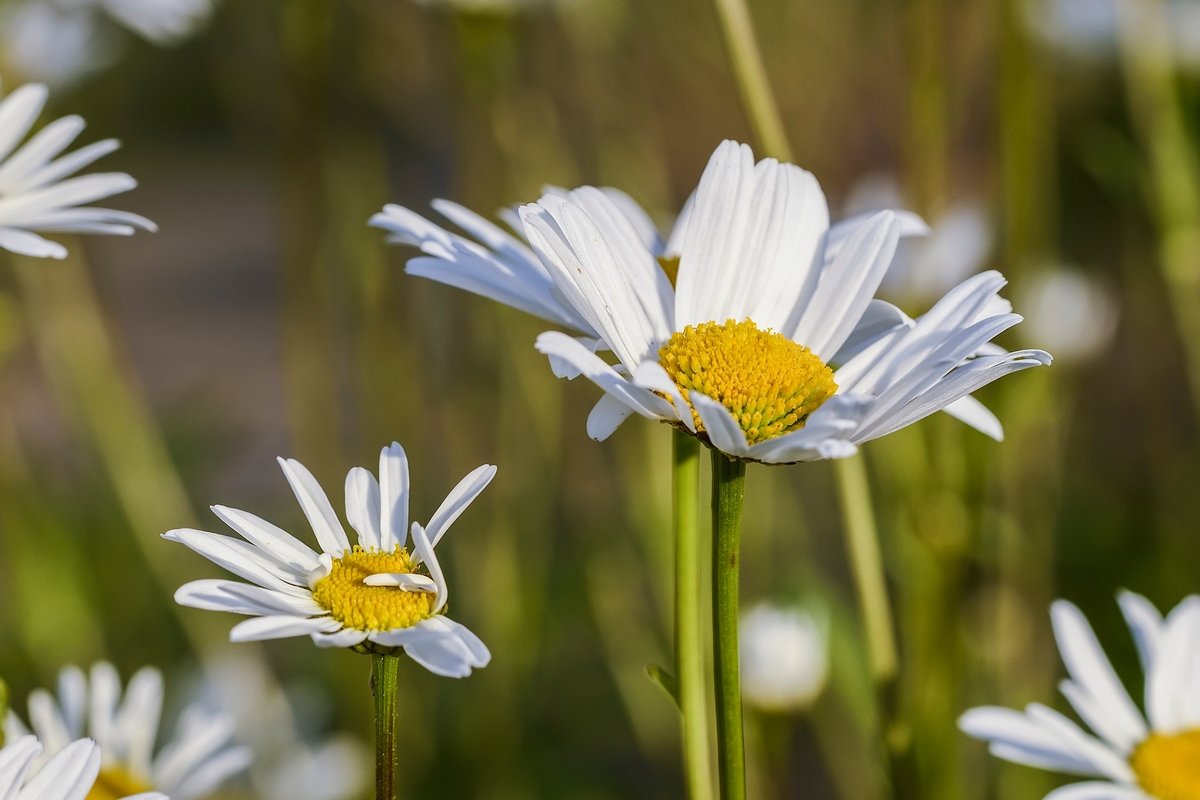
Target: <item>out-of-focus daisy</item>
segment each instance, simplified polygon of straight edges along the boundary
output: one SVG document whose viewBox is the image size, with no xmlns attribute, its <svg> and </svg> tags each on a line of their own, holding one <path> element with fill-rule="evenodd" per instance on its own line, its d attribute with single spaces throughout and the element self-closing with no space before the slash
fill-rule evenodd
<svg viewBox="0 0 1200 800">
<path fill-rule="evenodd" d="M 829 662 L 826 627 L 806 610 L 798 607 L 783 607 L 763 603 L 743 612 L 739 628 L 739 647 L 740 670 L 743 699 L 747 704 L 768 712 L 792 712 L 807 709 L 823 690 L 828 676 Z"/>
<path fill-rule="evenodd" d="M 30 726 L 49 754 L 57 753 L 83 734 L 93 737 L 101 751 L 100 769 L 86 795 L 89 800 L 114 800 L 159 791 L 176 800 L 193 800 L 211 795 L 226 780 L 249 765 L 252 756 L 247 748 L 230 745 L 234 727 L 228 717 L 195 704 L 184 711 L 170 741 L 155 753 L 163 704 L 163 680 L 159 670 L 147 667 L 136 672 L 122 692 L 119 675 L 111 664 L 101 662 L 93 665 L 88 676 L 74 665 L 60 671 L 57 698 L 48 691 L 38 689 L 30 694 L 28 705 Z M 27 732 L 21 720 L 11 711 L 5 722 L 6 738 L 21 736 Z"/>
<path fill-rule="evenodd" d="M 1085 361 L 1097 355 L 1110 344 L 1116 329 L 1118 310 L 1114 294 L 1103 284 L 1077 269 L 1054 269 L 1037 273 L 1022 282 L 1016 295 L 1027 320 L 1021 332 L 1029 338 L 1044 344 L 1058 356 L 1069 362 Z"/>
<path fill-rule="evenodd" d="M 170 45 L 189 36 L 206 22 L 212 11 L 212 0 L 16 0 L 4 9 L 1 16 L 0 41 L 8 68 L 26 78 L 62 85 L 108 66 L 121 52 L 124 39 L 122 28 L 159 46 Z"/>
<path fill-rule="evenodd" d="M 378 479 L 363 467 L 351 468 L 345 482 L 345 514 L 358 535 L 358 544 L 352 546 L 329 500 L 310 472 L 295 459 L 278 460 L 317 538 L 320 554 L 288 533 L 251 513 L 214 505 L 212 511 L 245 540 L 187 528 L 164 533 L 165 539 L 180 542 L 252 584 L 226 580 L 198 580 L 182 586 L 175 595 L 182 605 L 253 616 L 231 629 L 233 642 L 309 635 L 317 645 L 389 653 L 402 648 L 412 659 L 436 674 L 462 678 L 491 661 L 487 647 L 464 626 L 444 616 L 449 591 L 434 549 L 454 521 L 491 481 L 497 468 L 486 464 L 469 473 L 450 493 L 426 526 L 411 523 L 412 552 L 409 548 L 409 471 L 404 449 L 396 442 L 381 451 Z"/>
<path fill-rule="evenodd" d="M 44 747 L 34 736 L 24 735 L 0 748 L 0 800 L 94 800 L 91 790 L 100 771 L 101 755 L 96 743 L 89 739 L 81 739 L 68 743 L 38 768 L 37 763 Z M 164 795 L 156 793 L 144 793 L 131 796 L 126 800 L 166 800 Z"/>
<path fill-rule="evenodd" d="M 260 657 L 236 649 L 207 665 L 197 692 L 235 719 L 239 740 L 250 747 L 255 756 L 248 773 L 254 797 L 264 800 L 350 800 L 361 797 L 371 774 L 371 754 L 364 743 L 348 735 L 320 736 L 332 707 L 330 699 L 316 688 L 295 684 L 283 688 Z"/>
<path fill-rule="evenodd" d="M 63 151 L 78 137 L 86 123 L 78 116 L 64 117 L 48 125 L 22 144 L 46 102 L 48 94 L 46 86 L 31 84 L 19 88 L 0 102 L 0 248 L 28 256 L 65 258 L 67 251 L 62 245 L 44 238 L 37 233 L 82 233 L 116 235 L 132 235 L 136 229 L 155 230 L 155 225 L 147 219 L 133 213 L 83 205 L 134 188 L 137 182 L 125 173 L 96 173 L 79 176 L 77 172 L 120 146 L 115 139 L 103 140 L 64 155 Z"/>
<path fill-rule="evenodd" d="M 1092 733 L 1055 710 L 1034 702 L 1022 712 L 989 706 L 970 710 L 960 720 L 960 727 L 971 736 L 987 741 L 994 756 L 1029 766 L 1098 779 L 1071 784 L 1048 794 L 1045 800 L 1195 800 L 1200 797 L 1200 595 L 1187 598 L 1164 619 L 1144 597 L 1124 592 L 1118 600 L 1138 650 L 1144 674 L 1144 714 L 1125 690 L 1082 612 L 1069 602 L 1057 601 L 1052 608 L 1053 628 L 1069 677 L 1059 685 L 1067 700 Z"/>
<path fill-rule="evenodd" d="M 1050 45 L 1065 54 L 1077 58 L 1099 60 L 1116 58 L 1123 9 L 1117 6 L 1126 0 L 1036 0 L 1026 4 L 1026 18 L 1031 30 Z M 1193 0 L 1164 0 L 1162 7 L 1171 41 L 1171 55 L 1179 66 L 1191 70 L 1200 69 L 1200 5 Z M 1125 11 L 1141 13 L 1136 3 L 1130 3 Z"/>
<path fill-rule="evenodd" d="M 997 295 L 1005 280 L 991 271 L 964 281 L 917 321 L 873 297 L 909 219 L 888 210 L 830 228 L 825 198 L 812 174 L 769 158 L 755 164 L 749 147 L 728 141 L 718 147 L 669 239 L 663 243 L 643 211 L 624 195 L 591 187 L 549 194 L 519 212 L 534 258 L 516 238 L 453 205 L 439 204 L 440 210 L 487 247 L 450 235 L 395 206 L 372 220 L 433 255 L 411 262 L 410 271 L 491 296 L 574 329 L 583 339 L 547 331 L 536 342 L 561 375 L 583 374 L 606 392 L 589 417 L 588 434 L 604 440 L 632 413 L 670 423 L 695 434 L 729 456 L 772 464 L 851 456 L 859 445 L 944 409 L 1004 374 L 1050 362 L 1043 350 L 1005 352 L 989 344 L 991 339 L 1020 320 Z M 987 433 L 1001 434 L 993 417 L 976 404 L 965 416 Z M 599 347 L 615 354 L 615 367 L 594 353 Z"/>
</svg>

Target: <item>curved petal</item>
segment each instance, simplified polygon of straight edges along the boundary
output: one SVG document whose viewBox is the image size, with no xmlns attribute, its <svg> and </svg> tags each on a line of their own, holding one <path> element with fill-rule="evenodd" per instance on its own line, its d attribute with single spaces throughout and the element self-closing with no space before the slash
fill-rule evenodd
<svg viewBox="0 0 1200 800">
<path fill-rule="evenodd" d="M 893 257 L 899 237 L 899 224 L 891 211 L 884 211 L 875 215 L 852 234 L 846 244 L 828 266 L 820 271 L 815 289 L 807 303 L 797 304 L 784 329 L 790 338 L 808 347 L 823 360 L 828 361 L 845 343 L 866 311 Z"/>
<path fill-rule="evenodd" d="M 324 491 L 308 469 L 296 459 L 277 458 L 279 463 L 323 551 L 334 556 L 340 556 L 351 548 L 345 532 Z"/>
<path fill-rule="evenodd" d="M 307 618 L 287 615 L 253 617 L 234 626 L 230 632 L 230 641 L 241 642 L 276 639 L 307 635 L 314 633 L 331 633 L 341 629 L 344 624 L 330 617 Z"/>
<path fill-rule="evenodd" d="M 382 541 L 380 527 L 381 510 L 380 489 L 378 482 L 368 469 L 355 467 L 348 471 L 344 487 L 346 517 L 353 529 L 357 532 L 360 545 L 368 549 L 379 549 Z"/>
<path fill-rule="evenodd" d="M 493 465 L 481 465 L 464 477 L 447 496 L 431 518 L 425 531 L 428 535 L 431 546 L 435 547 L 453 523 L 490 483 L 497 473 L 497 467 Z"/>
<path fill-rule="evenodd" d="M 1054 632 L 1064 664 L 1078 690 L 1075 694 L 1090 697 L 1091 703 L 1084 699 L 1084 707 L 1094 713 L 1084 715 L 1080 705 L 1076 707 L 1085 718 L 1104 719 L 1098 731 L 1122 752 L 1127 752 L 1148 735 L 1145 721 L 1117 676 L 1082 612 L 1070 602 L 1060 600 L 1055 602 L 1050 610 Z"/>
<path fill-rule="evenodd" d="M 692 404 L 703 423 L 704 429 L 712 445 L 727 455 L 743 458 L 749 454 L 749 447 L 744 432 L 728 410 L 721 404 L 709 397 L 693 391 L 689 395 Z"/>
<path fill-rule="evenodd" d="M 637 413 L 650 419 L 673 421 L 678 419 L 674 407 L 661 397 L 628 381 L 595 354 L 590 352 L 574 339 L 561 333 L 552 331 L 540 334 L 535 342 L 538 351 L 549 357 L 557 357 L 572 364 L 580 373 L 607 393 L 625 403 Z"/>
</svg>

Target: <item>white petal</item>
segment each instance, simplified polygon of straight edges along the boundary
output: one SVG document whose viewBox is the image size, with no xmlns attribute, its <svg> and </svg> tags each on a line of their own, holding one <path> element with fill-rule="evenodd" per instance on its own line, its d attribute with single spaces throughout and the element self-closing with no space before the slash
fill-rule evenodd
<svg viewBox="0 0 1200 800">
<path fill-rule="evenodd" d="M 447 496 L 431 518 L 426 528 L 432 547 L 437 545 L 453 523 L 482 492 L 490 483 L 497 473 L 497 468 L 493 465 L 481 465 L 464 477 Z"/>
<path fill-rule="evenodd" d="M 521 207 L 520 213 L 527 237 L 544 264 L 565 300 L 585 319 L 620 360 L 630 369 L 655 352 L 670 334 L 671 328 L 663 310 L 663 297 L 646 297 L 646 273 L 652 268 L 661 272 L 651 256 L 637 241 L 627 223 L 612 230 L 604 229 L 575 203 L 559 197 L 546 196 L 538 204 Z M 649 266 L 639 263 L 639 259 L 651 262 Z"/>
<path fill-rule="evenodd" d="M 1016 710 L 994 707 L 980 707 L 969 710 L 959 720 L 959 728 L 969 736 L 989 742 L 991 752 L 998 757 L 1020 764 L 1072 774 L 1091 776 L 1104 775 L 1090 761 L 1063 739 Z"/>
<path fill-rule="evenodd" d="M 6 158 L 30 130 L 45 104 L 48 97 L 48 88 L 40 84 L 28 84 L 18 88 L 4 98 L 0 106 L 0 159 Z"/>
<path fill-rule="evenodd" d="M 419 591 L 437 593 L 437 584 L 432 578 L 414 573 L 377 573 L 363 577 L 363 584 L 370 586 L 397 587 L 406 591 Z"/>
<path fill-rule="evenodd" d="M 366 640 L 368 636 L 367 632 L 348 628 L 329 634 L 316 632 L 311 634 L 311 639 L 317 646 L 325 648 L 349 648 L 357 646 Z"/>
<path fill-rule="evenodd" d="M 608 394 L 603 394 L 589 414 L 586 425 L 587 435 L 597 441 L 603 441 L 610 437 L 622 423 L 635 412 L 624 402 Z"/>
<path fill-rule="evenodd" d="M 1127 624 L 1131 630 L 1143 669 L 1143 673 L 1147 675 L 1151 672 L 1161 635 L 1163 620 L 1162 616 L 1152 603 L 1142 595 L 1127 591 L 1121 591 L 1118 596 L 1118 602 Z"/>
<path fill-rule="evenodd" d="M 664 394 L 670 397 L 676 413 L 679 419 L 691 432 L 695 433 L 695 426 L 691 409 L 680 390 L 659 362 L 655 361 L 647 361 L 639 365 L 633 376 L 635 384 L 659 394 Z"/>
<path fill-rule="evenodd" d="M 538 351 L 550 357 L 557 357 L 572 364 L 584 376 L 609 394 L 625 403 L 637 413 L 650 419 L 675 421 L 677 417 L 674 407 L 652 392 L 637 386 L 624 378 L 595 354 L 588 351 L 577 340 L 558 332 L 546 332 L 539 335 L 536 342 Z"/>
<path fill-rule="evenodd" d="M 1083 782 L 1062 787 L 1047 794 L 1044 800 L 1155 800 L 1137 788 L 1106 782 Z"/>
<path fill-rule="evenodd" d="M 230 572 L 265 588 L 292 594 L 304 594 L 299 585 L 305 578 L 291 572 L 251 544 L 226 536 L 190 529 L 176 529 L 163 534 L 164 539 L 181 543 Z"/>
<path fill-rule="evenodd" d="M 271 615 L 280 614 L 318 616 L 328 612 L 309 597 L 301 597 L 234 581 L 215 579 L 201 579 L 184 584 L 176 591 L 174 598 L 179 604 L 190 607 L 249 615 Z"/>
<path fill-rule="evenodd" d="M 966 396 L 947 405 L 942 410 L 946 413 L 996 441 L 1003 441 L 1004 437 L 1003 427 L 999 420 L 994 413 L 974 397 Z"/>
<path fill-rule="evenodd" d="M 316 632 L 330 633 L 342 628 L 342 623 L 328 617 L 308 618 L 286 615 L 252 617 L 234 626 L 230 633 L 230 641 L 239 642 L 285 638 L 294 636 L 309 635 Z"/>
<path fill-rule="evenodd" d="M 744 458 L 749 452 L 749 447 L 744 433 L 729 411 L 724 406 L 705 395 L 694 391 L 689 394 L 692 404 L 703 423 L 705 431 L 712 445 L 728 455 Z"/>
<path fill-rule="evenodd" d="M 358 535 L 360 544 L 366 549 L 377 549 L 381 548 L 380 513 L 381 505 L 379 484 L 369 470 L 361 467 L 353 467 L 347 474 L 345 485 L 345 499 L 347 520 Z"/>
<path fill-rule="evenodd" d="M 1100 733 L 1122 752 L 1128 752 L 1148 735 L 1145 721 L 1118 678 L 1082 612 L 1071 603 L 1061 600 L 1054 603 L 1051 610 L 1053 628 L 1063 661 L 1073 681 L 1082 692 L 1094 699 L 1096 707 L 1104 709 L 1111 721 Z"/>
<path fill-rule="evenodd" d="M 436 594 L 433 611 L 435 614 L 444 607 L 448 599 L 448 586 L 446 582 L 434 549 L 424 529 L 419 523 L 413 522 L 411 532 L 414 548 L 421 562 L 425 564 L 436 586 Z"/>
<path fill-rule="evenodd" d="M 334 556 L 341 556 L 350 546 L 348 539 L 325 493 L 309 470 L 296 459 L 277 459 L 292 489 L 294 494 L 310 524 L 323 551 Z"/>
<path fill-rule="evenodd" d="M 899 235 L 899 225 L 892 212 L 885 211 L 875 215 L 857 230 L 830 264 L 819 273 L 815 290 L 806 304 L 798 305 L 787 325 L 790 338 L 807 346 L 826 362 L 843 346 L 864 314 L 894 254 Z"/>
<path fill-rule="evenodd" d="M 251 513 L 215 504 L 211 509 L 218 517 L 250 543 L 279 562 L 288 566 L 298 574 L 304 574 L 316 568 L 318 564 L 318 557 L 317 553 L 287 532 L 267 521 Z"/>
<path fill-rule="evenodd" d="M 0 248 L 21 255 L 33 257 L 62 259 L 66 257 L 67 251 L 65 247 L 57 243 L 45 239 L 31 232 L 13 228 L 0 227 Z"/>
<path fill-rule="evenodd" d="M 144 667 L 134 674 L 127 685 L 124 698 L 117 713 L 116 726 L 120 730 L 119 738 L 124 744 L 123 760 L 134 774 L 149 775 L 151 771 L 153 751 L 157 739 L 163 704 L 163 680 L 161 671 L 150 667 Z"/>
<path fill-rule="evenodd" d="M 405 451 L 396 441 L 381 450 L 379 463 L 380 477 L 380 488 L 382 499 L 380 524 L 382 533 L 381 548 L 390 553 L 397 545 L 404 546 L 407 542 L 409 511 L 409 488 L 410 484 L 409 467 Z"/>
</svg>

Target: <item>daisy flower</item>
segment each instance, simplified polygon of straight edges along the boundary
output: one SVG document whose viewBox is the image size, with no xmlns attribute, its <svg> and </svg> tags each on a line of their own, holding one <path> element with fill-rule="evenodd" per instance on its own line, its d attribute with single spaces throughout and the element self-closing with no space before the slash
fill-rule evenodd
<svg viewBox="0 0 1200 800">
<path fill-rule="evenodd" d="M 101 756 L 96 743 L 89 739 L 80 739 L 66 745 L 39 768 L 34 768 L 44 747 L 32 736 L 26 734 L 0 749 L 0 800 L 93 800 L 92 787 L 100 770 Z M 132 796 L 126 800 L 166 800 L 165 796 L 157 793 L 146 793 Z"/>
<path fill-rule="evenodd" d="M 132 235 L 136 229 L 156 230 L 154 223 L 134 213 L 82 205 L 135 188 L 137 182 L 125 173 L 96 173 L 80 176 L 74 174 L 120 146 L 114 138 L 100 141 L 65 155 L 63 151 L 78 137 L 86 123 L 78 116 L 64 117 L 48 125 L 22 144 L 46 103 L 48 92 L 44 85 L 30 84 L 18 89 L 0 101 L 0 248 L 22 255 L 63 259 L 68 252 L 64 246 L 46 239 L 34 232 L 84 233 L 118 235 Z"/>
<path fill-rule="evenodd" d="M 959 720 L 960 728 L 970 736 L 989 742 L 992 755 L 1020 764 L 1098 779 L 1069 784 L 1048 794 L 1045 800 L 1197 800 L 1200 796 L 1200 595 L 1187 598 L 1165 618 L 1142 596 L 1123 592 L 1118 601 L 1139 652 L 1144 678 L 1144 714 L 1124 688 L 1082 612 L 1070 602 L 1057 601 L 1052 608 L 1053 630 L 1069 677 L 1060 684 L 1061 691 L 1090 732 L 1062 714 L 1037 702 L 1026 707 L 1024 713 L 1006 708 L 983 707 L 970 710 Z"/>
<path fill-rule="evenodd" d="M 727 140 L 718 147 L 668 240 L 663 242 L 639 207 L 622 194 L 590 187 L 550 194 L 518 211 L 529 250 L 512 236 L 449 203 L 438 209 L 486 245 L 449 235 L 394 206 L 372 220 L 433 255 L 413 260 L 408 270 L 490 296 L 572 328 L 579 336 L 547 331 L 536 342 L 560 376 L 582 374 L 605 391 L 587 421 L 590 436 L 604 440 L 633 413 L 685 429 L 731 457 L 773 464 L 852 456 L 858 446 L 954 405 L 973 425 L 998 438 L 999 424 L 967 395 L 1003 375 L 1051 361 L 1043 350 L 1006 352 L 990 344 L 992 338 L 1021 320 L 997 294 L 1006 282 L 997 272 L 980 273 L 954 288 L 923 316 L 912 321 L 892 305 L 872 300 L 902 235 L 915 224 L 909 216 L 885 211 L 830 227 L 826 200 L 812 174 L 769 158 L 755 164 L 750 147 Z M 616 365 L 596 355 L 599 349 L 612 351 Z"/>
<path fill-rule="evenodd" d="M 784 713 L 802 711 L 810 707 L 826 686 L 829 670 L 828 623 L 801 607 L 761 603 L 742 613 L 739 628 L 739 650 L 740 674 L 744 702 L 763 711 Z"/>
<path fill-rule="evenodd" d="M 72 741 L 86 734 L 94 739 L 100 750 L 99 770 L 85 795 L 90 800 L 117 800 L 121 798 L 169 795 L 174 800 L 193 800 L 211 795 L 224 781 L 251 763 L 248 749 L 229 745 L 234 729 L 230 718 L 194 705 L 185 710 L 170 741 L 155 753 L 163 702 L 163 681 L 161 671 L 148 667 L 137 671 L 122 692 L 120 678 L 112 664 L 101 662 L 92 666 L 89 675 L 71 665 L 59 673 L 57 697 L 42 689 L 31 692 L 28 704 L 30 727 L 51 756 L 67 748 Z M 5 721 L 6 739 L 28 733 L 21 720 L 11 711 Z M 144 795 L 156 791 L 163 795 Z"/>
<path fill-rule="evenodd" d="M 471 631 L 444 615 L 449 590 L 434 549 L 454 521 L 494 478 L 496 467 L 486 464 L 469 473 L 450 493 L 426 526 L 411 524 L 412 551 L 408 546 L 409 470 L 404 450 L 395 442 L 380 453 L 379 480 L 363 467 L 351 468 L 345 483 L 346 517 L 358 535 L 358 544 L 352 546 L 329 500 L 310 472 L 295 459 L 278 460 L 322 550 L 318 553 L 283 530 L 250 513 L 216 505 L 211 510 L 245 540 L 193 529 L 170 530 L 163 538 L 182 543 L 251 584 L 227 580 L 198 580 L 182 586 L 174 596 L 181 605 L 251 615 L 230 631 L 233 642 L 309 635 L 318 646 L 341 647 L 386 654 L 401 649 L 432 673 L 462 678 L 491 661 L 489 651 Z"/>
</svg>

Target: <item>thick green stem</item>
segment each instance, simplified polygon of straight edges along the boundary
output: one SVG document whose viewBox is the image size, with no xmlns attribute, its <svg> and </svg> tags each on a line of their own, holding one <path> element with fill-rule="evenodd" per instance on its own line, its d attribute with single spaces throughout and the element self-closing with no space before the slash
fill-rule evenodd
<svg viewBox="0 0 1200 800">
<path fill-rule="evenodd" d="M 376 800 L 396 800 L 399 796 L 399 749 L 397 739 L 397 731 L 399 724 L 398 692 L 399 656 L 373 654 L 371 684 L 375 708 L 376 782 Z"/>
<path fill-rule="evenodd" d="M 781 160 L 790 161 L 792 157 L 781 116 L 772 94 L 760 51 L 757 45 L 752 23 L 744 0 L 713 0 L 729 58 L 738 86 L 739 93 L 755 135 L 768 154 Z"/>
<path fill-rule="evenodd" d="M 896 680 L 898 672 L 898 660 L 893 617 L 888 596 L 885 573 L 881 556 L 865 467 L 860 456 L 834 460 L 840 501 L 842 508 L 844 534 L 865 631 L 870 670 L 878 702 L 879 726 L 893 797 L 902 791 L 898 765 L 905 738 L 896 713 Z"/>
<path fill-rule="evenodd" d="M 745 462 L 731 459 L 718 450 L 712 449 L 713 591 L 713 611 L 718 754 L 720 797 L 724 800 L 743 800 L 745 796 L 745 768 L 738 646 L 739 578 L 739 545 L 745 481 Z"/>
<path fill-rule="evenodd" d="M 678 703 L 681 711 L 684 767 L 689 796 L 693 800 L 709 800 L 713 795 L 709 755 L 709 714 L 705 681 L 705 661 L 701 628 L 701 558 L 698 538 L 699 440 L 686 432 L 675 431 L 673 435 L 673 523 L 675 543 L 675 665 Z"/>
</svg>

